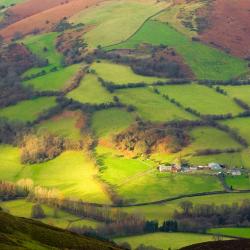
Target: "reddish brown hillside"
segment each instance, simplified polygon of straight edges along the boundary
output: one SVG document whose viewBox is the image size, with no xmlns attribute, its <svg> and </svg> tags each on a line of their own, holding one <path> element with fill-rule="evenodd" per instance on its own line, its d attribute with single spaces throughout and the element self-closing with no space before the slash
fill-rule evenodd
<svg viewBox="0 0 250 250">
<path fill-rule="evenodd" d="M 201 38 L 204 42 L 208 43 L 212 43 L 218 46 L 228 50 L 234 55 L 239 56 L 243 58 L 250 56 L 250 0 L 214 0 L 212 7 L 209 14 L 209 28 L 201 34 Z"/>
<path fill-rule="evenodd" d="M 0 31 L 0 35 L 1 35 L 7 40 L 11 39 L 16 32 L 20 32 L 25 35 L 31 33 L 36 29 L 43 31 L 49 31 L 57 23 L 65 17 L 69 17 L 84 9 L 96 4 L 103 0 L 72 0 L 67 3 L 49 9 L 38 13 L 11 24 L 5 28 Z"/>
</svg>

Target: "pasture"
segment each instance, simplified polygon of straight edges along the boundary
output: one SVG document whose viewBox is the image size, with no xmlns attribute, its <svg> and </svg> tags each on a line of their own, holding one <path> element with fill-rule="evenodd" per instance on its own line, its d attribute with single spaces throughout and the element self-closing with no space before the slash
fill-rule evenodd
<svg viewBox="0 0 250 250">
<path fill-rule="evenodd" d="M 43 59 L 47 59 L 48 61 L 48 65 L 44 67 L 40 68 L 33 68 L 25 72 L 24 75 L 27 76 L 37 73 L 43 70 L 47 72 L 49 72 L 52 68 L 57 67 L 57 68 L 61 67 L 61 62 L 63 58 L 63 55 L 62 55 L 57 51 L 55 46 L 56 44 L 56 39 L 58 35 L 58 33 L 54 32 L 50 32 L 52 33 L 48 33 L 37 35 L 32 35 L 28 36 L 22 40 L 21 41 L 29 50 L 40 58 Z"/>
<path fill-rule="evenodd" d="M 142 24 L 147 18 L 162 9 L 168 5 L 168 3 L 161 2 L 156 4 L 154 0 L 135 1 L 131 0 L 127 1 L 121 0 L 122 1 L 110 0 L 91 7 L 80 12 L 73 16 L 70 20 L 74 23 L 82 23 L 90 25 L 93 27 L 84 37 L 91 48 L 96 48 L 98 45 L 105 46 L 111 45 L 123 41 L 133 34 Z"/>
<path fill-rule="evenodd" d="M 164 81 L 164 79 L 155 77 L 148 77 L 136 74 L 133 71 L 130 67 L 125 65 L 112 63 L 107 61 L 102 61 L 98 63 L 97 62 L 92 65 L 91 68 L 92 69 L 96 72 L 98 76 L 105 80 L 109 82 L 111 82 L 117 85 L 124 85 L 130 83 L 144 83 L 149 84 L 160 81 Z"/>
<path fill-rule="evenodd" d="M 196 117 L 177 107 L 162 97 L 156 94 L 148 88 L 133 88 L 129 89 L 117 90 L 115 93 L 123 104 L 132 105 L 136 108 L 136 113 L 145 120 L 156 122 L 166 122 L 172 120 L 195 120 Z"/>
<path fill-rule="evenodd" d="M 103 137 L 108 137 L 118 133 L 129 127 L 134 121 L 135 120 L 133 114 L 126 111 L 122 109 L 114 108 L 109 108 L 111 109 L 107 109 L 94 112 L 91 118 L 91 127 L 94 133 L 98 138 Z"/>
<path fill-rule="evenodd" d="M 249 190 L 250 188 L 250 179 L 248 175 L 242 175 L 240 176 L 227 176 L 226 178 L 226 182 L 228 186 L 233 188 L 235 190 Z"/>
<path fill-rule="evenodd" d="M 138 245 L 143 244 L 147 246 L 152 246 L 161 249 L 178 249 L 185 246 L 191 245 L 197 243 L 205 242 L 209 241 L 213 241 L 213 237 L 210 235 L 199 234 L 185 233 L 153 233 L 149 234 L 135 236 L 123 237 L 114 239 L 116 243 L 128 242 L 132 247 L 132 249 L 135 249 Z"/>
<path fill-rule="evenodd" d="M 110 203 L 109 197 L 107 195 L 100 182 L 96 178 L 98 171 L 94 164 L 83 152 L 77 151 L 68 151 L 63 153 L 55 159 L 43 163 L 30 165 L 25 166 L 18 176 L 18 179 L 29 178 L 33 180 L 35 185 L 38 185 L 49 188 L 55 188 L 60 191 L 65 197 L 72 198 L 81 199 L 89 202 Z"/>
<path fill-rule="evenodd" d="M 250 118 L 246 117 L 247 118 L 239 118 L 231 119 L 223 121 L 221 121 L 221 123 L 228 126 L 232 129 L 235 129 L 239 134 L 242 137 L 249 143 L 250 143 L 250 135 L 249 131 L 250 123 Z"/>
<path fill-rule="evenodd" d="M 240 144 L 230 137 L 230 135 L 218 129 L 211 127 L 199 127 L 192 129 L 190 132 L 191 142 L 187 147 L 182 150 L 182 154 L 192 154 L 196 152 L 196 151 L 208 149 L 217 149 L 221 150 L 229 148 L 239 148 L 243 147 Z"/>
<path fill-rule="evenodd" d="M 183 57 L 185 62 L 189 65 L 195 75 L 198 79 L 225 80 L 234 78 L 248 71 L 247 67 L 247 63 L 240 59 L 232 56 L 221 51 L 198 42 L 194 42 L 187 37 L 168 25 L 157 21 L 147 21 L 134 35 L 124 42 L 107 48 L 107 50 L 110 50 L 126 48 L 134 48 L 143 43 L 148 43 L 154 45 L 159 45 L 163 44 L 172 47 Z"/>
<path fill-rule="evenodd" d="M 161 224 L 164 220 L 171 219 L 175 210 L 179 210 L 180 208 L 179 204 L 183 201 L 191 201 L 194 205 L 197 204 L 213 204 L 219 205 L 226 204 L 231 205 L 236 202 L 240 203 L 245 200 L 250 200 L 250 194 L 248 193 L 236 194 L 238 193 L 229 193 L 225 194 L 222 194 L 202 196 L 185 198 L 180 199 L 164 203 L 151 205 L 147 205 L 136 207 L 131 207 L 121 208 L 122 211 L 129 213 L 135 213 L 139 214 L 143 216 L 148 220 L 158 220 Z"/>
<path fill-rule="evenodd" d="M 219 86 L 219 87 L 227 92 L 228 96 L 233 97 L 231 98 L 236 98 L 241 100 L 247 104 L 250 105 L 250 97 L 249 99 L 250 93 L 250 85 L 241 85 L 239 86 Z"/>
<path fill-rule="evenodd" d="M 15 122 L 16 121 L 25 123 L 27 122 L 31 122 L 35 120 L 39 117 L 39 115 L 51 108 L 55 106 L 56 106 L 56 101 L 55 97 L 41 97 L 33 99 L 22 101 L 14 105 L 6 107 L 2 109 L 0 109 L 0 117 L 6 118 L 11 121 Z"/>
<path fill-rule="evenodd" d="M 67 139 L 74 140 L 80 140 L 82 136 L 81 133 L 81 127 L 85 125 L 85 119 L 83 115 L 80 111 L 64 111 L 60 114 L 55 116 L 50 119 L 43 121 L 36 126 L 39 135 L 40 134 L 49 133 L 57 135 Z"/>
<path fill-rule="evenodd" d="M 224 235 L 228 236 L 246 238 L 250 238 L 250 228 L 213 228 L 209 230 L 208 229 L 208 233 Z"/>
<path fill-rule="evenodd" d="M 62 91 L 68 87 L 69 87 L 72 82 L 74 77 L 80 69 L 80 65 L 79 64 L 75 64 L 73 65 L 57 70 L 59 71 L 49 73 L 45 75 L 28 80 L 24 82 L 24 86 L 30 86 L 34 88 L 35 90 L 40 91 Z"/>
<path fill-rule="evenodd" d="M 180 103 L 186 108 L 191 108 L 199 112 L 204 115 L 218 115 L 231 113 L 231 114 L 235 115 L 243 111 L 233 100 L 228 97 L 218 93 L 214 90 L 205 86 L 196 84 L 186 84 L 182 85 L 173 85 L 161 86 L 157 88 L 161 94 L 168 95 L 169 97 L 174 99 Z"/>
<path fill-rule="evenodd" d="M 67 94 L 67 97 L 79 102 L 83 103 L 94 104 L 110 103 L 113 102 L 113 98 L 111 94 L 102 86 L 95 75 L 87 74 L 82 80 L 77 88 Z"/>
<path fill-rule="evenodd" d="M 65 229 L 67 228 L 69 224 L 73 221 L 79 220 L 79 218 L 78 217 L 61 210 L 57 210 L 56 215 L 54 209 L 46 205 L 41 205 L 44 211 L 46 217 L 42 219 L 38 219 L 41 221 L 47 224 Z M 34 203 L 27 201 L 23 199 L 18 199 L 20 200 L 17 200 L 2 202 L 0 204 L 3 209 L 8 211 L 10 214 L 21 217 L 30 218 L 31 218 L 31 215 L 32 207 Z"/>
</svg>

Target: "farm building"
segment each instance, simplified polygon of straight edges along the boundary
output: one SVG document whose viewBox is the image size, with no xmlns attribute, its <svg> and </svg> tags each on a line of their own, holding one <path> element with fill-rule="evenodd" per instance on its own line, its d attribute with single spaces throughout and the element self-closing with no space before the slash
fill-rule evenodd
<svg viewBox="0 0 250 250">
<path fill-rule="evenodd" d="M 211 170 L 216 170 L 217 171 L 222 170 L 222 166 L 218 163 L 209 163 L 208 166 Z"/>
<path fill-rule="evenodd" d="M 171 172 L 173 167 L 174 166 L 168 165 L 159 165 L 158 168 L 160 172 Z"/>
<path fill-rule="evenodd" d="M 242 174 L 240 170 L 236 169 L 235 169 L 231 171 L 232 176 L 241 176 L 241 174 Z"/>
</svg>

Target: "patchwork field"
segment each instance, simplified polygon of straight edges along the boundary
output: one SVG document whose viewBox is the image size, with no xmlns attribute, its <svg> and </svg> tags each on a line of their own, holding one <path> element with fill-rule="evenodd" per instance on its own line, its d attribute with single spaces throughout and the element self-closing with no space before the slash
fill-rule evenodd
<svg viewBox="0 0 250 250">
<path fill-rule="evenodd" d="M 15 105 L 6 107 L 7 108 L 0 109 L 0 117 L 6 118 L 10 120 L 11 121 L 27 122 L 31 122 L 38 118 L 39 115 L 43 112 L 55 106 L 56 106 L 56 102 L 55 97 L 42 97 L 34 99 L 19 102 Z"/>
<path fill-rule="evenodd" d="M 249 144 L 250 142 L 250 135 L 249 130 L 250 122 L 250 118 L 236 118 L 234 119 L 226 120 L 221 122 L 221 123 L 226 125 L 233 129 L 235 129 Z"/>
<path fill-rule="evenodd" d="M 95 104 L 109 103 L 113 102 L 113 96 L 103 87 L 102 86 L 95 75 L 87 74 L 82 80 L 79 86 L 75 89 L 69 93 L 67 95 L 68 98 L 72 98 L 74 100 L 82 103 Z"/>
<path fill-rule="evenodd" d="M 243 176 L 228 176 L 226 177 L 226 181 L 227 185 L 232 187 L 233 189 L 238 190 L 246 190 L 250 189 L 250 179 L 248 175 L 243 175 L 245 176 L 241 175 Z"/>
<path fill-rule="evenodd" d="M 97 45 L 106 46 L 111 45 L 122 41 L 126 39 L 134 33 L 142 24 L 148 17 L 156 13 L 160 10 L 168 6 L 170 4 L 162 2 L 157 3 L 152 0 L 136 1 L 132 0 L 126 1 L 122 0 L 120 1 L 110 0 L 112 1 L 107 1 L 87 9 L 73 16 L 70 20 L 76 23 L 83 23 L 88 24 L 93 26 L 93 29 L 88 32 L 84 37 L 91 48 L 99 46 Z"/>
<path fill-rule="evenodd" d="M 160 121 L 164 122 L 172 120 L 193 120 L 197 119 L 197 118 L 183 110 L 177 107 L 162 97 L 154 93 L 150 89 L 144 88 L 134 88 L 130 89 L 116 90 L 115 94 L 120 100 L 123 103 L 135 106 L 136 108 L 136 113 L 142 118 L 146 120 L 156 122 L 160 122 Z"/>
<path fill-rule="evenodd" d="M 211 229 L 208 231 L 209 233 L 218 234 L 230 236 L 233 236 L 245 238 L 250 238 L 250 228 L 213 228 L 215 229 Z"/>
<path fill-rule="evenodd" d="M 95 135 L 100 138 L 101 137 L 105 137 L 112 136 L 112 134 L 114 134 L 118 133 L 127 128 L 134 122 L 134 116 L 130 113 L 124 110 L 116 108 L 112 108 L 110 109 L 96 111 L 93 115 L 91 119 L 91 127 Z"/>
<path fill-rule="evenodd" d="M 48 120 L 46 120 L 37 125 L 36 128 L 39 134 L 49 133 L 64 137 L 65 138 L 72 140 L 80 140 L 81 138 L 81 129 L 85 124 L 85 118 L 83 114 L 79 111 L 64 111 L 64 112 Z"/>
<path fill-rule="evenodd" d="M 107 50 L 110 50 L 122 48 L 134 48 L 142 43 L 147 43 L 155 45 L 159 45 L 163 44 L 174 48 L 183 57 L 185 61 L 190 67 L 198 79 L 225 80 L 233 78 L 247 72 L 247 63 L 239 59 L 231 56 L 221 51 L 211 47 L 202 44 L 198 42 L 192 42 L 189 38 L 167 25 L 156 21 L 147 21 L 139 31 L 133 36 L 126 41 L 120 44 L 108 47 Z"/>
<path fill-rule="evenodd" d="M 191 108 L 199 112 L 204 115 L 215 115 L 226 114 L 230 113 L 233 115 L 237 114 L 243 111 L 236 103 L 228 97 L 218 93 L 214 90 L 205 86 L 196 84 L 187 84 L 183 85 L 170 85 L 157 87 L 161 94 L 167 95 L 171 98 L 173 98 L 180 103 L 186 108 Z"/>
<path fill-rule="evenodd" d="M 70 86 L 74 77 L 80 69 L 80 65 L 76 64 L 61 69 L 55 72 L 52 72 L 47 74 L 43 76 L 37 77 L 33 79 L 24 82 L 24 86 L 32 86 L 35 90 L 40 91 L 61 91 L 65 89 Z"/>
<path fill-rule="evenodd" d="M 47 72 L 49 72 L 52 68 L 57 67 L 57 68 L 61 67 L 61 62 L 63 58 L 63 55 L 62 55 L 57 51 L 55 47 L 56 43 L 56 39 L 59 33 L 53 32 L 52 33 L 48 33 L 39 35 L 31 35 L 26 37 L 25 39 L 21 40 L 21 42 L 25 44 L 29 50 L 40 58 L 44 59 L 48 59 L 48 65 L 44 67 L 40 68 L 33 68 L 27 71 L 26 71 L 24 75 L 27 76 L 37 73 L 43 70 Z"/>
<path fill-rule="evenodd" d="M 131 245 L 134 250 L 138 245 L 143 244 L 147 246 L 151 246 L 162 249 L 178 249 L 185 246 L 193 244 L 202 242 L 213 241 L 213 237 L 210 235 L 193 234 L 189 233 L 155 233 L 151 234 L 147 234 L 138 236 L 125 237 L 114 239 L 117 243 L 127 242 Z"/>
<path fill-rule="evenodd" d="M 195 128 L 190 131 L 191 140 L 192 140 L 190 145 L 182 150 L 182 154 L 191 154 L 196 152 L 200 150 L 211 149 L 216 149 L 221 150 L 231 148 L 241 148 L 242 146 L 228 135 L 228 134 L 222 131 L 212 127 L 197 127 L 199 128 Z"/>
<path fill-rule="evenodd" d="M 237 98 L 241 100 L 247 104 L 250 105 L 250 97 L 249 99 L 250 93 L 250 86 L 248 85 L 241 85 L 239 86 L 220 86 L 220 88 L 226 91 L 229 96 L 233 98 Z"/>
<path fill-rule="evenodd" d="M 100 77 L 105 80 L 109 82 L 111 82 L 117 85 L 122 85 L 130 83 L 145 83 L 149 84 L 160 81 L 164 81 L 164 79 L 155 77 L 148 77 L 139 75 L 134 73 L 132 69 L 128 66 L 124 65 L 111 63 L 106 61 L 103 61 L 99 63 L 94 63 L 91 67 L 97 74 Z"/>
<path fill-rule="evenodd" d="M 219 205 L 226 204 L 231 205 L 236 202 L 241 203 L 243 200 L 250 199 L 250 194 L 248 193 L 239 194 L 233 193 L 235 194 L 228 194 L 212 195 L 196 197 L 184 198 L 165 203 L 158 204 L 152 205 L 147 205 L 136 207 L 130 207 L 122 208 L 122 212 L 123 211 L 130 213 L 135 213 L 139 214 L 143 216 L 149 220 L 158 220 L 160 224 L 161 223 L 165 220 L 167 219 L 171 219 L 175 210 L 180 210 L 180 208 L 179 204 L 183 201 L 190 201 L 194 204 L 213 204 Z"/>
</svg>

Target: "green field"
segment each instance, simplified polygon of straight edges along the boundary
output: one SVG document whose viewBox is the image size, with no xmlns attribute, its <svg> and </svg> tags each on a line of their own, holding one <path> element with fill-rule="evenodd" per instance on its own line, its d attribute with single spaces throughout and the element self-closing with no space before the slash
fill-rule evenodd
<svg viewBox="0 0 250 250">
<path fill-rule="evenodd" d="M 208 149 L 217 149 L 221 150 L 229 148 L 241 148 L 241 145 L 233 139 L 226 133 L 225 132 L 212 127 L 197 127 L 199 128 L 195 128 L 190 131 L 191 143 L 187 147 L 182 150 L 182 155 L 188 154 L 192 154 L 196 152 L 196 151 Z"/>
<path fill-rule="evenodd" d="M 55 217 L 54 210 L 54 209 L 46 205 L 42 205 L 42 207 L 46 216 L 45 218 L 39 220 L 47 224 L 66 229 L 71 222 L 79 220 L 80 219 L 76 216 L 70 214 L 61 210 L 58 210 Z M 11 214 L 16 216 L 30 218 L 31 216 L 32 207 L 34 203 L 21 199 L 20 200 L 8 201 L 4 202 L 0 202 L 0 206 L 5 210 L 6 210 Z"/>
<path fill-rule="evenodd" d="M 94 26 L 84 37 L 91 48 L 99 46 L 97 45 L 105 46 L 114 44 L 124 40 L 134 33 L 147 18 L 167 6 L 166 2 L 156 4 L 154 0 L 135 1 L 131 0 L 127 1 L 121 0 L 122 1 L 111 0 L 96 5 L 90 8 L 83 10 L 69 19 L 75 23 L 80 23 L 89 24 Z"/>
<path fill-rule="evenodd" d="M 179 203 L 186 200 L 190 201 L 194 204 L 212 204 L 219 205 L 226 204 L 231 205 L 236 202 L 241 203 L 242 201 L 247 199 L 250 200 L 250 194 L 248 193 L 239 194 L 235 193 L 227 193 L 229 194 L 212 195 L 195 197 L 185 198 L 180 199 L 165 203 L 152 205 L 147 205 L 136 207 L 131 207 L 121 208 L 122 211 L 129 213 L 135 213 L 145 217 L 148 220 L 158 220 L 161 224 L 164 220 L 169 219 L 171 219 L 175 210 L 180 210 Z"/>
<path fill-rule="evenodd" d="M 11 121 L 27 122 L 31 122 L 35 120 L 39 117 L 39 115 L 51 108 L 55 106 L 56 106 L 56 101 L 55 97 L 39 97 L 41 98 L 37 98 L 29 100 L 22 101 L 14 105 L 6 107 L 7 108 L 0 109 L 0 117 L 6 118 L 10 120 Z"/>
<path fill-rule="evenodd" d="M 95 229 L 96 228 L 102 225 L 103 223 L 93 220 L 89 219 L 79 219 L 77 220 L 76 220 L 70 223 L 70 227 L 90 227 Z"/>
<path fill-rule="evenodd" d="M 250 135 L 249 131 L 250 123 L 250 118 L 246 117 L 247 118 L 238 118 L 222 121 L 221 123 L 226 125 L 230 127 L 231 129 L 235 129 L 239 134 L 242 137 L 249 143 L 250 143 Z"/>
<path fill-rule="evenodd" d="M 134 88 L 130 89 L 117 90 L 115 93 L 119 98 L 122 103 L 135 106 L 136 107 L 136 111 L 141 118 L 151 121 L 155 122 L 175 120 L 192 120 L 196 119 L 195 117 L 183 110 L 182 110 L 162 97 L 154 93 L 150 89 L 144 88 Z"/>
<path fill-rule="evenodd" d="M 132 247 L 132 249 L 135 249 L 138 245 L 143 244 L 147 246 L 154 246 L 154 247 L 166 250 L 169 249 L 178 249 L 185 246 L 191 245 L 197 243 L 205 242 L 209 241 L 213 241 L 213 237 L 210 235 L 195 234 L 187 233 L 151 233 L 153 234 L 148 234 L 136 236 L 124 237 L 114 239 L 116 243 L 128 242 Z"/>
<path fill-rule="evenodd" d="M 24 86 L 32 86 L 35 90 L 40 91 L 61 91 L 70 86 L 75 75 L 76 75 L 80 68 L 80 64 L 76 64 L 57 70 L 59 71 L 49 73 L 43 76 L 37 77 L 30 80 L 23 82 Z"/>
<path fill-rule="evenodd" d="M 226 178 L 226 182 L 228 186 L 232 186 L 233 189 L 238 190 L 249 190 L 250 188 L 250 179 L 248 175 L 246 176 L 247 175 L 244 175 L 240 176 L 227 176 Z"/>
<path fill-rule="evenodd" d="M 193 42 L 187 37 L 166 24 L 155 21 L 147 21 L 137 33 L 129 39 L 123 43 L 106 48 L 110 50 L 122 48 L 133 48 L 142 43 L 147 43 L 155 45 L 159 45 L 163 44 L 172 47 L 183 57 L 185 61 L 190 67 L 198 79 L 226 80 L 236 77 L 246 72 L 247 72 L 247 63 L 240 59 L 236 58 L 216 49 L 197 42 Z"/>
<path fill-rule="evenodd" d="M 57 67 L 61 67 L 61 64 L 63 57 L 56 49 L 55 44 L 56 46 L 56 39 L 58 35 L 58 33 L 54 32 L 51 33 L 47 33 L 39 35 L 32 35 L 24 38 L 24 39 L 20 41 L 25 44 L 29 50 L 40 58 L 44 59 L 48 59 L 49 64 L 47 66 L 40 68 L 40 67 L 29 69 L 31 70 L 26 71 L 24 75 L 27 76 L 38 73 L 39 72 L 43 70 L 47 72 L 49 72 L 52 68 Z M 45 52 L 44 48 L 48 49 Z"/>
<path fill-rule="evenodd" d="M 208 233 L 217 234 L 219 234 L 229 236 L 233 236 L 245 238 L 250 238 L 250 228 L 215 228 L 208 230 Z"/>
<path fill-rule="evenodd" d="M 106 137 L 111 136 L 120 132 L 127 128 L 134 122 L 134 118 L 132 114 L 124 110 L 116 108 L 110 108 L 112 109 L 107 109 L 94 112 L 94 113 L 91 119 L 91 127 L 94 133 L 97 137 Z"/>
<path fill-rule="evenodd" d="M 112 63 L 106 61 L 102 61 L 98 63 L 97 62 L 92 65 L 91 68 L 96 72 L 98 76 L 105 80 L 109 82 L 111 82 L 117 85 L 122 85 L 130 83 L 145 83 L 149 84 L 160 81 L 164 81 L 164 79 L 162 78 L 152 77 L 148 77 L 136 74 L 133 71 L 130 67 L 125 65 Z"/>
<path fill-rule="evenodd" d="M 250 97 L 249 99 L 250 93 L 250 86 L 248 85 L 241 85 L 239 86 L 218 86 L 222 89 L 226 91 L 229 96 L 233 98 L 237 98 L 241 100 L 247 104 L 250 105 Z"/>
<path fill-rule="evenodd" d="M 81 120 L 84 119 L 83 116 L 80 111 L 66 111 L 48 120 L 43 121 L 39 124 L 36 127 L 37 130 L 39 134 L 49 133 L 64 137 L 64 138 L 72 140 L 80 140 L 82 136 L 80 131 L 81 127 Z"/>
<path fill-rule="evenodd" d="M 230 113 L 234 115 L 238 113 L 244 111 L 240 107 L 235 104 L 233 100 L 228 97 L 218 93 L 214 90 L 205 86 L 196 84 L 187 84 L 183 85 L 170 85 L 158 87 L 158 89 L 162 94 L 167 95 L 171 98 L 173 98 L 180 103 L 186 108 L 191 108 L 199 112 L 204 115 L 212 114 L 213 115 L 217 115 Z"/>
<path fill-rule="evenodd" d="M 78 87 L 69 93 L 67 95 L 68 98 L 71 98 L 76 101 L 83 103 L 95 104 L 110 103 L 113 101 L 113 97 L 104 87 L 103 88 L 95 75 L 87 74 L 83 79 Z"/>
</svg>

